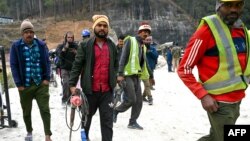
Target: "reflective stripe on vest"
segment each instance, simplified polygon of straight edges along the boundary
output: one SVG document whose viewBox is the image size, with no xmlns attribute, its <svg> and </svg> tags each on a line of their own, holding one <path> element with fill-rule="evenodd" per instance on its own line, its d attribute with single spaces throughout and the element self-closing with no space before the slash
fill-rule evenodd
<svg viewBox="0 0 250 141">
<path fill-rule="evenodd" d="M 245 76 L 249 76 L 250 72 L 249 71 L 250 67 L 249 62 L 250 64 L 249 58 L 250 60 L 249 53 L 249 37 L 246 33 L 247 33 L 247 31 L 244 25 L 243 25 L 245 32 L 247 45 L 246 44 L 247 52 L 247 66 L 243 77 L 243 72 L 240 65 L 237 54 L 230 31 L 226 24 L 223 23 L 217 15 L 210 15 L 212 16 L 204 17 L 202 20 L 200 26 L 204 24 L 206 22 L 210 28 L 215 39 L 219 52 L 219 66 L 218 70 L 214 76 L 213 76 L 205 82 L 203 84 L 204 88 L 211 94 L 221 94 L 237 90 L 247 89 L 248 78 L 247 80 Z"/>
</svg>

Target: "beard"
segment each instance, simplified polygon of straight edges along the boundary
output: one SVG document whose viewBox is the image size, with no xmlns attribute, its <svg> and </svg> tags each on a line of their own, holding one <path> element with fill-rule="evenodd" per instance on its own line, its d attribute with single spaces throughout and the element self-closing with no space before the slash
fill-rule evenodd
<svg viewBox="0 0 250 141">
<path fill-rule="evenodd" d="M 240 18 L 240 14 L 235 12 L 231 12 L 233 13 L 230 13 L 224 16 L 223 17 L 224 22 L 228 25 L 234 25 L 235 22 Z"/>
<path fill-rule="evenodd" d="M 94 33 L 96 37 L 101 38 L 106 38 L 108 34 L 109 33 L 105 33 L 105 31 L 101 31 L 97 32 L 98 31 L 94 30 Z"/>
</svg>

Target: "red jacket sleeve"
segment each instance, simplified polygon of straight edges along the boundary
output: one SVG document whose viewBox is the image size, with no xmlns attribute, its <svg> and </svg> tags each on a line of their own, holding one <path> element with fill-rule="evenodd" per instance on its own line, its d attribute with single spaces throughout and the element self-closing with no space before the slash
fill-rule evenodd
<svg viewBox="0 0 250 141">
<path fill-rule="evenodd" d="M 212 35 L 210 29 L 205 25 L 198 29 L 192 36 L 189 41 L 185 50 L 185 52 L 178 68 L 177 72 L 180 78 L 183 82 L 191 91 L 198 99 L 200 99 L 209 93 L 206 91 L 198 80 L 198 74 L 195 78 L 196 75 L 193 74 L 193 70 L 195 66 L 199 65 L 200 62 L 202 62 L 201 60 L 204 56 L 207 49 L 209 45 L 210 39 L 208 38 L 212 38 Z M 200 72 L 198 68 L 198 72 L 200 73 L 204 73 L 205 72 Z"/>
</svg>

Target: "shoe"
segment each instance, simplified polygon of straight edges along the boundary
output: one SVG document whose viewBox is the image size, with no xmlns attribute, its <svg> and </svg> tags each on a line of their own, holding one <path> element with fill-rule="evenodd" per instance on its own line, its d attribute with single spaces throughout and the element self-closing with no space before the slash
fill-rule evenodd
<svg viewBox="0 0 250 141">
<path fill-rule="evenodd" d="M 144 102 L 148 102 L 148 99 L 145 97 L 143 97 L 143 100 Z"/>
<path fill-rule="evenodd" d="M 52 141 L 49 135 L 46 135 L 45 140 L 46 141 Z"/>
<path fill-rule="evenodd" d="M 153 87 L 149 88 L 152 90 L 155 90 L 155 88 Z"/>
<path fill-rule="evenodd" d="M 127 126 L 128 128 L 133 129 L 143 130 L 143 127 L 141 126 L 136 122 L 132 124 L 131 123 Z"/>
<path fill-rule="evenodd" d="M 119 112 L 115 110 L 113 112 L 113 122 L 116 123 L 117 121 L 117 116 Z"/>
<path fill-rule="evenodd" d="M 153 100 L 150 100 L 148 101 L 149 105 L 153 105 Z"/>
<path fill-rule="evenodd" d="M 26 138 L 25 136 L 25 141 L 33 141 L 33 139 L 32 134 L 27 134 Z"/>
</svg>

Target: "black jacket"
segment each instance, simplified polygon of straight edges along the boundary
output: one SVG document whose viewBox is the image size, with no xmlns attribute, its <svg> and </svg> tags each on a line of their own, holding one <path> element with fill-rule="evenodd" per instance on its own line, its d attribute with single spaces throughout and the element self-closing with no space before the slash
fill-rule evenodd
<svg viewBox="0 0 250 141">
<path fill-rule="evenodd" d="M 95 55 L 94 48 L 95 37 L 91 37 L 87 42 L 82 42 L 79 47 L 77 51 L 77 54 L 70 74 L 69 87 L 76 86 L 76 85 L 78 81 L 80 73 L 81 75 L 81 85 L 82 89 L 85 94 L 92 94 L 92 83 L 94 64 L 95 63 L 94 56 Z M 109 48 L 110 59 L 109 72 L 109 84 L 112 89 L 115 87 L 116 83 L 116 75 L 118 67 L 118 63 L 117 52 L 115 44 L 109 39 L 107 39 L 107 43 Z"/>
<path fill-rule="evenodd" d="M 57 53 L 59 57 L 59 66 L 62 70 L 63 69 L 70 71 L 72 67 L 73 63 L 75 59 L 76 53 L 76 49 L 77 51 L 78 46 L 75 42 L 71 42 L 73 43 L 69 44 L 69 47 L 64 50 L 66 51 L 62 51 L 63 48 L 65 48 L 65 42 L 64 44 L 60 44 L 57 48 Z"/>
</svg>

